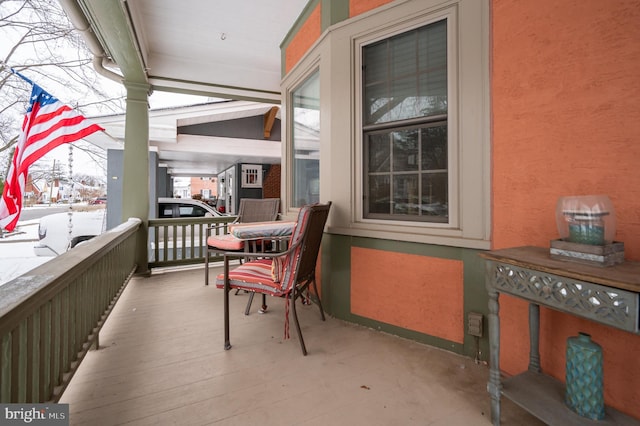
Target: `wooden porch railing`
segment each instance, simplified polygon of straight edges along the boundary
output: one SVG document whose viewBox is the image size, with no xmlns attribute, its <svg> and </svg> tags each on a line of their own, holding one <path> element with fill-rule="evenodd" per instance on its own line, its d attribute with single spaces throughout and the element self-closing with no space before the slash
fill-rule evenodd
<svg viewBox="0 0 640 426">
<path fill-rule="evenodd" d="M 235 220 L 236 216 L 226 216 L 222 217 L 185 218 L 169 219 L 149 219 L 149 268 L 204 263 L 206 239 L 207 235 L 206 231 L 208 226 L 216 225 L 217 227 L 212 234 L 223 234 L 227 232 L 227 225 Z M 222 260 L 221 255 L 218 260 Z"/>
<path fill-rule="evenodd" d="M 135 262 L 136 235 L 142 221 L 135 218 L 59 256 L 0 287 L 0 403 L 22 403 L 57 402 L 80 363 L 92 345 L 98 346 L 98 333 L 137 266 Z"/>
</svg>

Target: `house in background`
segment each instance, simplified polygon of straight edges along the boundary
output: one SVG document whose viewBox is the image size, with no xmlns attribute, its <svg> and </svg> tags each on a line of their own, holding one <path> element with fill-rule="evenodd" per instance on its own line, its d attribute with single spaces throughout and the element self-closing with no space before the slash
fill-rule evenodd
<svg viewBox="0 0 640 426">
<path fill-rule="evenodd" d="M 31 176 L 30 176 L 25 189 L 25 195 L 30 196 L 33 194 L 33 201 L 36 203 L 47 204 L 53 202 L 57 202 L 57 200 L 62 199 L 64 195 L 64 186 L 57 177 L 52 182 L 45 179 L 37 179 L 33 180 Z"/>
<path fill-rule="evenodd" d="M 24 195 L 25 199 L 25 207 L 33 204 L 38 203 L 42 196 L 42 185 L 47 183 L 44 181 L 40 181 L 38 180 L 34 181 L 32 175 L 28 174 L 27 181 L 25 185 Z"/>
<path fill-rule="evenodd" d="M 171 188 L 172 188 L 170 192 L 172 197 L 177 198 L 191 198 L 191 190 L 190 179 L 185 177 L 186 178 L 176 178 L 172 179 L 171 184 Z"/>
<path fill-rule="evenodd" d="M 130 191 L 123 195 L 129 216 L 146 219 L 149 206 L 140 194 L 146 195 L 148 145 L 146 100 L 150 88 L 282 103 L 281 195 L 283 214 L 293 216 L 310 194 L 333 203 L 323 243 L 320 272 L 322 305 L 333 316 L 458 353 L 487 359 L 490 349 L 486 335 L 479 339 L 466 332 L 469 313 L 489 314 L 484 261 L 479 255 L 488 250 L 524 246 L 547 248 L 556 237 L 555 202 L 565 195 L 608 194 L 617 212 L 617 240 L 624 242 L 626 259 L 640 262 L 640 170 L 637 165 L 640 154 L 640 81 L 638 74 L 640 51 L 640 3 L 636 0 L 538 0 L 309 0 L 280 45 L 280 73 L 266 68 L 260 36 L 243 47 L 241 56 L 234 54 L 232 36 L 201 44 L 189 29 L 209 31 L 213 14 L 225 18 L 232 1 L 215 12 L 198 2 L 145 1 L 127 2 L 127 11 L 77 0 L 79 13 L 90 13 L 91 27 L 119 67 L 128 93 L 127 120 L 131 125 L 123 164 Z M 605 399 L 609 405 L 640 420 L 640 335 L 541 307 L 540 360 L 543 372 L 564 382 L 566 339 L 581 332 L 589 333 L 604 349 Z M 509 376 L 528 369 L 528 303 L 504 295 L 500 300 L 502 370 Z M 197 10 L 207 20 L 185 23 L 183 10 Z M 253 8 L 244 8 L 241 23 L 247 23 Z M 138 273 L 147 273 L 141 251 Z"/>
<path fill-rule="evenodd" d="M 190 190 L 192 198 L 198 197 L 204 200 L 213 200 L 217 199 L 218 192 L 217 177 L 191 177 L 190 182 Z"/>
<path fill-rule="evenodd" d="M 219 174 L 217 179 L 219 196 L 217 204 L 218 208 L 223 208 L 225 212 L 233 215 L 238 212 L 239 205 L 242 198 L 281 198 L 280 187 L 281 178 L 280 171 L 280 164 L 237 163 Z"/>
</svg>

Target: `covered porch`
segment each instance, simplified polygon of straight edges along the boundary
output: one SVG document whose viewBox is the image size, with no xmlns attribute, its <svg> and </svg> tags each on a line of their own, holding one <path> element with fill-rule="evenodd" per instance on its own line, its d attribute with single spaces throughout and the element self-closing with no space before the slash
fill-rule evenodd
<svg viewBox="0 0 640 426">
<path fill-rule="evenodd" d="M 284 215 L 296 214 L 299 202 L 293 190 L 295 154 L 298 141 L 293 124 L 296 97 L 310 100 L 322 117 L 317 130 L 318 179 L 307 181 L 323 200 L 335 203 L 323 242 L 321 292 L 328 313 L 358 326 L 332 320 L 322 325 L 313 311 L 302 318 L 311 356 L 300 357 L 296 342 L 281 342 L 282 316 L 275 304 L 271 315 L 242 317 L 244 299 L 238 296 L 236 318 L 232 318 L 232 351 L 222 352 L 220 293 L 202 285 L 199 271 L 150 277 L 146 282 L 135 277 L 101 335 L 104 349 L 90 353 L 64 397 L 78 422 L 155 423 L 160 418 L 182 424 L 247 423 L 295 424 L 331 421 L 348 424 L 489 424 L 486 367 L 433 346 L 472 356 L 477 346 L 465 326 L 469 312 L 487 314 L 484 261 L 477 255 L 483 251 L 522 246 L 546 248 L 557 235 L 554 206 L 560 195 L 608 193 L 619 212 L 617 238 L 626 243 L 626 260 L 639 260 L 639 245 L 637 143 L 637 91 L 638 1 L 619 0 L 605 7 L 598 2 L 553 1 L 531 4 L 515 1 L 322 0 L 300 1 L 298 12 L 285 20 L 285 36 L 271 67 L 249 64 L 250 73 L 229 72 L 228 65 L 245 66 L 232 55 L 220 55 L 238 39 L 234 33 L 212 31 L 211 17 L 230 19 L 224 10 L 200 11 L 204 25 L 172 25 L 180 34 L 167 31 L 166 17 L 194 20 L 193 9 L 174 2 L 65 0 L 79 31 L 89 27 L 99 38 L 90 38 L 98 65 L 117 66 L 127 93 L 124 170 L 123 218 L 139 217 L 138 241 L 147 241 L 148 222 L 148 95 L 151 90 L 198 94 L 283 104 L 282 201 Z M 369 46 L 435 23 L 447 21 L 448 83 L 448 98 L 447 174 L 448 224 L 369 217 L 365 198 L 376 188 L 366 185 L 368 137 L 380 128 L 362 126 L 368 108 L 379 104 L 363 100 L 367 77 L 360 63 Z M 550 309 L 541 309 L 541 366 L 545 374 L 563 381 L 565 369 L 563 353 L 567 337 L 586 331 L 605 347 L 606 403 L 638 419 L 640 337 L 635 333 L 616 330 Z M 499 314 L 503 321 L 502 372 L 511 376 L 527 368 L 529 341 L 523 330 L 529 318 L 525 302 L 505 296 Z M 503 398 L 502 423 L 521 424 L 529 417 Z M 138 274 L 149 273 L 146 245 L 140 243 L 135 256 Z M 251 8 L 261 24 L 289 7 L 262 12 Z M 363 326 L 429 343 L 431 347 L 372 332 Z M 486 335 L 479 341 L 484 360 L 490 351 Z M 433 354 L 452 360 L 452 366 L 439 368 L 442 361 Z M 225 63 L 194 63 L 209 58 L 223 59 Z M 208 38 L 195 37 L 182 30 L 188 27 Z M 254 72 L 264 69 L 273 70 L 269 79 Z M 241 20 L 250 25 L 246 10 L 239 10 Z M 228 49 L 253 59 L 246 49 Z M 312 97 L 306 96 L 306 86 L 317 89 Z M 258 43 L 251 44 L 259 52 L 269 52 Z M 410 123 L 399 120 L 397 130 Z"/>
<path fill-rule="evenodd" d="M 440 425 L 490 425 L 490 400 L 486 393 L 488 367 L 469 358 L 329 317 L 325 323 L 320 320 L 316 307 L 299 305 L 298 311 L 309 353 L 307 357 L 301 356 L 296 336 L 283 340 L 284 306 L 281 300 L 269 300 L 269 314 L 259 315 L 255 305 L 249 317 L 244 315 L 247 295 L 231 296 L 231 351 L 223 350 L 223 291 L 203 284 L 204 270 L 200 267 L 156 269 L 150 278 L 132 278 L 100 333 L 100 349 L 89 351 L 59 402 L 69 403 L 71 425 L 158 424 L 252 424 L 275 425 L 299 424 Z M 502 418 L 503 425 L 536 425 L 543 424 L 510 402 L 504 400 Z"/>
</svg>

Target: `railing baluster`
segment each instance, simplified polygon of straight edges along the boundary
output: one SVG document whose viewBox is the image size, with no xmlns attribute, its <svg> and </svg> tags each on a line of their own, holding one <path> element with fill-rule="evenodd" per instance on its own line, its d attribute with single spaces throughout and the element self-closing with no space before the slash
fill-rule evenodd
<svg viewBox="0 0 640 426">
<path fill-rule="evenodd" d="M 26 360 L 24 355 L 26 355 L 26 321 L 24 320 L 12 331 L 12 351 L 11 355 L 12 363 L 12 376 L 11 402 L 21 403 L 26 402 Z"/>
<path fill-rule="evenodd" d="M 40 387 L 38 401 L 45 401 L 52 392 L 51 377 L 51 367 L 52 369 L 51 356 L 51 302 L 47 301 L 41 308 L 40 322 L 41 338 L 40 354 L 41 364 L 39 372 L 40 378 Z"/>
<path fill-rule="evenodd" d="M 38 371 L 40 363 L 40 354 L 39 347 L 40 343 L 39 320 L 39 313 L 37 310 L 33 315 L 29 316 L 27 320 L 27 382 L 26 386 L 27 402 L 36 402 L 38 398 L 39 378 Z"/>
<path fill-rule="evenodd" d="M 0 382 L 0 401 L 11 401 L 12 381 L 12 347 L 11 349 L 12 339 L 11 334 L 7 333 L 0 339 L 0 377 L 4 378 Z"/>
<path fill-rule="evenodd" d="M 171 260 L 177 260 L 177 246 L 176 242 L 177 236 L 177 226 L 173 224 L 171 228 L 172 230 L 171 236 L 172 235 L 171 241 L 173 241 L 172 248 L 172 255 L 170 259 Z"/>
<path fill-rule="evenodd" d="M 61 302 L 60 294 L 54 297 L 52 305 L 52 354 L 51 352 L 52 360 L 51 382 L 53 389 L 60 384 L 61 368 L 61 334 L 60 330 L 61 326 L 60 308 Z"/>
<path fill-rule="evenodd" d="M 58 386 L 62 383 L 65 366 L 70 363 L 69 354 L 69 328 L 70 324 L 69 319 L 69 287 L 66 287 L 63 291 L 60 297 L 61 304 L 60 307 L 60 339 L 61 343 L 60 348 L 60 375 L 58 381 Z"/>
<path fill-rule="evenodd" d="M 160 228 L 158 227 L 153 227 L 154 243 L 153 257 L 152 261 L 158 262 L 159 260 L 159 243 L 158 245 L 159 238 L 159 234 Z"/>
<path fill-rule="evenodd" d="M 199 229 L 196 224 L 192 224 L 190 225 L 191 229 L 191 232 L 189 237 L 190 247 L 189 255 L 187 257 L 185 252 L 185 254 L 184 259 L 193 258 L 197 258 L 200 256 L 199 255 L 196 251 L 196 243 L 195 245 L 196 237 L 196 232 L 200 230 Z"/>
</svg>

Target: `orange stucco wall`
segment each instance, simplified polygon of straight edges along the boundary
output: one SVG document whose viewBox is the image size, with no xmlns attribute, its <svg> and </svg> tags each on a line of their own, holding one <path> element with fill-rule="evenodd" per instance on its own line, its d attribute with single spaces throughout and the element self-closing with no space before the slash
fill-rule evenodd
<svg viewBox="0 0 640 426">
<path fill-rule="evenodd" d="M 540 0 L 535 2 L 516 0 L 492 0 L 492 47 L 492 130 L 493 245 L 494 249 L 525 245 L 548 247 L 551 239 L 557 238 L 554 212 L 557 198 L 566 195 L 608 194 L 617 212 L 617 240 L 625 242 L 626 259 L 640 261 L 640 99 L 640 2 L 636 0 Z M 584 330 L 603 346 L 605 397 L 607 403 L 640 419 L 640 336 L 542 308 L 541 317 L 541 358 L 543 370 L 559 379 L 564 380 L 566 338 Z M 527 307 L 525 303 L 506 296 L 501 296 L 501 366 L 507 373 L 514 374 L 526 369 L 528 358 Z"/>
<path fill-rule="evenodd" d="M 292 40 L 286 48 L 285 53 L 285 71 L 289 72 L 321 35 L 321 4 L 320 2 L 311 13 L 308 18 L 303 24 L 300 29 L 295 35 Z"/>
<path fill-rule="evenodd" d="M 322 31 L 321 3 L 320 1 L 285 49 L 285 72 L 289 72 L 305 54 L 313 44 L 320 36 Z M 371 10 L 393 1 L 394 0 L 349 0 L 349 17 L 353 17 Z"/>
<path fill-rule="evenodd" d="M 353 17 L 391 2 L 393 0 L 349 0 L 349 16 Z"/>
<path fill-rule="evenodd" d="M 463 343 L 463 265 L 461 261 L 398 253 L 364 248 L 351 247 L 351 313 L 361 316 L 458 343 Z"/>
</svg>

